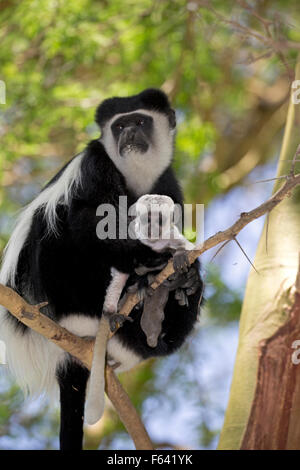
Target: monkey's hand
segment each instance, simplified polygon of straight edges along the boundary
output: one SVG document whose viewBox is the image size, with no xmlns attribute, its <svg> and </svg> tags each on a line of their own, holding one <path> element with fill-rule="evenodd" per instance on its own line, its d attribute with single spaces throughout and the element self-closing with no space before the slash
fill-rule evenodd
<svg viewBox="0 0 300 470">
<path fill-rule="evenodd" d="M 133 319 L 129 316 L 124 315 L 116 312 L 112 312 L 103 310 L 102 314 L 106 317 L 109 323 L 111 332 L 115 332 L 117 329 L 123 325 L 125 321 L 128 321 L 133 322 Z"/>
<path fill-rule="evenodd" d="M 174 253 L 173 258 L 173 264 L 175 273 L 180 273 L 178 274 L 187 273 L 190 267 L 190 262 L 188 256 L 188 251 L 183 249 L 179 249 Z"/>
<path fill-rule="evenodd" d="M 163 283 L 170 291 L 175 290 L 175 297 L 180 305 L 184 305 L 188 306 L 188 296 L 195 294 L 198 289 L 202 287 L 202 283 L 197 267 L 193 265 L 184 273 L 177 273 L 175 272 L 166 280 Z"/>
<path fill-rule="evenodd" d="M 139 277 L 137 282 L 140 299 L 143 303 L 145 295 L 152 295 L 154 290 L 150 287 L 148 287 L 153 281 L 155 276 L 151 276 L 151 273 L 158 273 L 168 264 L 169 254 L 166 253 L 148 258 L 144 263 L 139 265 L 135 268 L 135 272 Z M 126 290 L 129 292 L 136 292 L 137 289 L 131 291 L 131 286 Z"/>
</svg>

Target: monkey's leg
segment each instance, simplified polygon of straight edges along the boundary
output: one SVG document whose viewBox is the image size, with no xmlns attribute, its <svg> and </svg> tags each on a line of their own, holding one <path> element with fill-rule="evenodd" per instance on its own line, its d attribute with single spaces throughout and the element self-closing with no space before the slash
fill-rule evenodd
<svg viewBox="0 0 300 470">
<path fill-rule="evenodd" d="M 88 370 L 71 359 L 68 364 L 58 367 L 57 371 L 57 375 L 60 391 L 61 417 L 60 420 L 60 450 L 82 450 L 83 430 L 83 421 L 86 386 L 89 374 Z"/>
</svg>

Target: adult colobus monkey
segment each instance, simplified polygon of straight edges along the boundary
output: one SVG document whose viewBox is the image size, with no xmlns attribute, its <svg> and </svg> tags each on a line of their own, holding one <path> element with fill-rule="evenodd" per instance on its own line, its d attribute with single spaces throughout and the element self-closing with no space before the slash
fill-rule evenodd
<svg viewBox="0 0 300 470">
<path fill-rule="evenodd" d="M 97 236 L 96 228 L 101 218 L 96 212 L 101 204 L 110 204 L 117 208 L 120 196 L 127 196 L 128 207 L 135 203 L 140 196 L 147 193 L 167 195 L 175 202 L 182 205 L 182 194 L 171 167 L 176 123 L 175 115 L 164 92 L 149 88 L 136 96 L 106 99 L 97 109 L 96 120 L 101 129 L 101 137 L 90 142 L 85 150 L 64 166 L 42 191 L 22 212 L 6 249 L 0 276 L 0 282 L 13 288 L 30 303 L 49 302 L 44 312 L 71 332 L 80 336 L 96 336 L 104 299 L 111 275 L 111 266 L 124 273 L 132 272 L 137 264 L 146 264 L 148 259 L 160 265 L 162 255 L 154 252 L 138 240 L 118 236 L 122 222 L 116 210 L 116 239 Z M 0 337 L 6 343 L 8 364 L 21 386 L 30 392 L 41 392 L 51 389 L 57 380 L 60 390 L 61 414 L 60 449 L 81 449 L 85 393 L 89 372 L 83 365 L 48 340 L 25 326 L 6 311 L 1 310 Z M 107 354 L 118 366 L 117 371 L 127 370 L 147 357 L 170 354 L 180 346 L 191 331 L 196 320 L 199 300 L 202 292 L 202 283 L 197 269 L 193 266 L 194 289 L 189 298 L 189 305 L 180 305 L 171 291 L 164 312 L 165 318 L 156 348 L 149 347 L 140 325 L 141 309 L 135 309 L 131 314 L 133 322 L 126 322 L 108 342 Z"/>
</svg>

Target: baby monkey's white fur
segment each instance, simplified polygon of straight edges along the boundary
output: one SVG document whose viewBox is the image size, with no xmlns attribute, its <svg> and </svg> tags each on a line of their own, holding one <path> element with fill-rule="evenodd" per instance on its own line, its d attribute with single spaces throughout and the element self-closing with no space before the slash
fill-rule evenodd
<svg viewBox="0 0 300 470">
<path fill-rule="evenodd" d="M 175 206 L 173 200 L 167 196 L 146 194 L 140 197 L 135 205 L 136 217 L 133 223 L 133 231 L 136 238 L 156 252 L 164 252 L 169 250 L 175 252 L 194 249 L 194 245 L 185 238 L 180 232 L 174 222 L 174 212 Z M 91 372 L 90 376 L 85 409 L 85 419 L 88 424 L 94 424 L 100 419 L 103 413 L 105 404 L 104 394 L 105 384 L 105 362 L 107 346 L 110 330 L 109 321 L 106 314 L 112 315 L 118 312 L 118 305 L 122 291 L 130 275 L 111 268 L 112 279 L 107 289 L 103 309 L 106 315 L 102 314 L 95 342 Z M 151 223 L 151 232 L 149 236 L 149 223 L 148 214 L 151 214 L 150 225 Z M 159 220 L 160 215 L 164 218 L 161 224 Z"/>
</svg>

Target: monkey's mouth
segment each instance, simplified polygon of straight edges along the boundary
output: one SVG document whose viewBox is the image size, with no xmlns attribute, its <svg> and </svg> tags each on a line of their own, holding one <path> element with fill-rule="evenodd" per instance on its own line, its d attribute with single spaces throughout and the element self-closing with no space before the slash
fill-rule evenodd
<svg viewBox="0 0 300 470">
<path fill-rule="evenodd" d="M 122 157 L 133 152 L 138 153 L 144 153 L 148 151 L 149 145 L 145 142 L 139 141 L 135 141 L 137 142 L 125 142 L 120 144 L 119 149 L 119 153 Z"/>
</svg>

